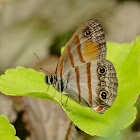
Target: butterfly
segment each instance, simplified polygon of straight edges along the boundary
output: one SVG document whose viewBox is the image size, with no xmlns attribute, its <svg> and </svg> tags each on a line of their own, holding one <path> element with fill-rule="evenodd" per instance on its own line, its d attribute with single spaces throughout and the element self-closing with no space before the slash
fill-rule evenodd
<svg viewBox="0 0 140 140">
<path fill-rule="evenodd" d="M 55 75 L 46 75 L 45 77 L 45 81 L 48 85 L 53 84 L 56 90 L 60 91 L 62 93 L 67 93 L 66 95 L 73 100 L 84 106 L 86 106 L 90 107 L 95 111 L 99 113 L 103 113 L 111 106 L 112 106 L 115 99 L 117 95 L 117 89 L 118 85 L 115 68 L 111 62 L 105 59 L 106 55 L 106 43 L 104 33 L 102 28 L 98 20 L 94 19 L 90 19 L 78 28 L 69 41 L 66 45 L 66 46 L 59 60 L 56 68 Z"/>
</svg>

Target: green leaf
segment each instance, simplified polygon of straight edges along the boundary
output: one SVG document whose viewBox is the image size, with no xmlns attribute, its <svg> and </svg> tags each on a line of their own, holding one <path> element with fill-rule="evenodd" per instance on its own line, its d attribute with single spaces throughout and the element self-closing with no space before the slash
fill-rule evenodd
<svg viewBox="0 0 140 140">
<path fill-rule="evenodd" d="M 20 140 L 16 135 L 15 137 L 16 131 L 13 125 L 10 124 L 8 119 L 4 116 L 0 115 L 0 140 Z"/>
<path fill-rule="evenodd" d="M 32 97 L 55 101 L 60 104 L 63 108 L 72 121 L 83 131 L 91 135 L 106 136 L 119 134 L 121 130 L 125 128 L 131 124 L 135 120 L 136 114 L 136 110 L 134 105 L 140 92 L 140 75 L 139 71 L 140 67 L 140 37 L 137 37 L 135 42 L 131 43 L 120 44 L 114 43 L 107 43 L 107 59 L 111 61 L 114 65 L 117 73 L 118 83 L 119 83 L 118 90 L 118 94 L 113 106 L 108 109 L 104 114 L 99 114 L 93 111 L 90 107 L 86 107 L 82 106 L 75 102 L 69 99 L 65 109 L 66 96 L 64 94 L 62 99 L 63 105 L 61 105 L 61 98 L 61 93 L 56 92 L 55 98 L 52 98 L 56 90 L 50 85 L 49 90 L 47 94 L 47 86 L 44 81 L 45 75 L 32 69 L 28 69 L 20 67 L 16 69 L 10 69 L 5 72 L 5 75 L 0 76 L 0 89 L 3 93 L 7 95 L 26 96 L 30 96 Z"/>
</svg>

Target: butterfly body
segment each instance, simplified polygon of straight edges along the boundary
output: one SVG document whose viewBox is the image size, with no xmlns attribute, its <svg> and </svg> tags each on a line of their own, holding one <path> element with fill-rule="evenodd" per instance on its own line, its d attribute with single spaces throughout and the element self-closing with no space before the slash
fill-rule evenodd
<svg viewBox="0 0 140 140">
<path fill-rule="evenodd" d="M 55 74 L 54 76 L 46 76 L 49 80 L 45 83 L 49 84 L 53 84 L 56 89 L 61 92 L 66 94 L 67 95 L 72 99 L 80 104 L 84 105 L 85 106 L 89 106 L 95 111 L 99 113 L 104 113 L 104 112 L 108 107 L 112 106 L 113 103 L 117 94 L 117 88 L 118 84 L 116 76 L 115 68 L 111 62 L 105 59 L 106 53 L 106 44 L 102 27 L 98 21 L 94 19 L 91 19 L 81 26 L 78 29 L 71 38 L 70 40 L 67 44 L 58 62 Z"/>
</svg>

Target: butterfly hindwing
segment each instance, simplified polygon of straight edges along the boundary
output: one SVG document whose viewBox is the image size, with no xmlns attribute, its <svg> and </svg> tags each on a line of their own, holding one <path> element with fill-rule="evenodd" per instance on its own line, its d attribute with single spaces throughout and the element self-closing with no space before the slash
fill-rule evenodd
<svg viewBox="0 0 140 140">
<path fill-rule="evenodd" d="M 81 64 L 75 67 L 70 69 L 68 72 L 68 74 L 63 77 L 64 87 L 64 92 L 68 93 L 70 98 L 71 98 L 77 102 L 85 106 L 91 106 L 91 108 L 99 113 L 103 113 L 108 107 L 112 106 L 113 103 L 117 94 L 117 87 L 118 83 L 117 82 L 116 73 L 112 63 L 106 60 L 101 60 L 95 61 L 94 59 L 94 61 L 86 63 Z M 100 70 L 98 70 L 103 68 L 105 68 L 105 72 L 104 73 L 100 73 Z M 100 107 L 99 109 L 96 107 Z M 77 73 L 78 71 L 78 75 Z"/>
</svg>

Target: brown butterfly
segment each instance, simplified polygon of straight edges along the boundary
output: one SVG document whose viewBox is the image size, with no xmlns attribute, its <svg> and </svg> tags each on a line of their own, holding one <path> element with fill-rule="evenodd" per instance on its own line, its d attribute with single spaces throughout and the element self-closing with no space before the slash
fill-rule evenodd
<svg viewBox="0 0 140 140">
<path fill-rule="evenodd" d="M 53 76 L 46 75 L 45 80 L 48 85 L 53 84 L 56 89 L 57 90 L 65 94 L 73 100 L 85 106 L 89 106 L 95 111 L 99 113 L 104 113 L 105 110 L 112 105 L 116 97 L 117 93 L 117 88 L 118 84 L 116 76 L 116 73 L 113 64 L 109 61 L 105 59 L 106 53 L 106 43 L 103 30 L 100 24 L 97 20 L 93 19 L 90 19 L 85 23 L 78 28 L 69 41 L 66 46 L 58 62 L 56 69 L 55 75 Z"/>
</svg>

